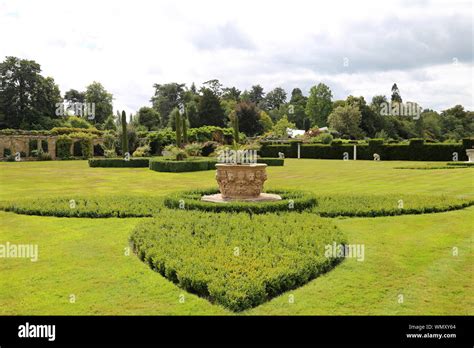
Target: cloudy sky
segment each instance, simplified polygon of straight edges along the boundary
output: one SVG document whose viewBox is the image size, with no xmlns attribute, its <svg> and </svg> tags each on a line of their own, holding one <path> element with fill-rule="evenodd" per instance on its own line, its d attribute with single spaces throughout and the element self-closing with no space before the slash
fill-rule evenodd
<svg viewBox="0 0 474 348">
<path fill-rule="evenodd" d="M 228 0 L 120 1 L 80 0 L 44 1 L 0 0 L 0 57 L 15 56 L 34 60 L 41 64 L 44 75 L 53 76 L 63 92 L 71 88 L 82 90 L 94 80 L 99 81 L 114 95 L 114 108 L 134 112 L 141 106 L 149 105 L 154 83 L 179 82 L 200 85 L 205 81 L 216 78 L 226 86 L 235 86 L 243 91 L 258 83 L 267 91 L 280 85 L 290 93 L 292 88 L 300 87 L 306 95 L 312 85 L 323 82 L 331 87 L 335 99 L 344 99 L 350 94 L 370 99 L 377 94 L 389 95 L 392 84 L 396 82 L 405 101 L 415 101 L 424 107 L 439 110 L 459 104 L 473 110 L 473 10 L 471 1 L 430 1 L 426 0 L 380 1 Z"/>
</svg>

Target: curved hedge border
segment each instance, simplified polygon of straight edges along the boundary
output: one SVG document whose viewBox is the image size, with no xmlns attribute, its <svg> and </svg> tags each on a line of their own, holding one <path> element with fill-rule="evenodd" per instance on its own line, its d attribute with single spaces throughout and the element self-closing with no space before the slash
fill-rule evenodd
<svg viewBox="0 0 474 348">
<path fill-rule="evenodd" d="M 158 216 L 137 224 L 130 237 L 130 244 L 138 257 L 156 271 L 185 290 L 196 294 L 233 311 L 240 311 L 254 307 L 284 292 L 301 286 L 336 266 L 343 258 L 333 250 L 333 244 L 342 247 L 347 243 L 343 232 L 330 220 L 320 218 L 309 213 L 288 213 L 252 215 L 241 213 L 221 213 L 217 214 L 195 211 L 163 210 Z"/>
<path fill-rule="evenodd" d="M 305 192 L 292 190 L 270 190 L 265 192 L 281 195 L 282 201 L 264 202 L 236 202 L 216 203 L 201 201 L 202 195 L 209 195 L 219 193 L 218 189 L 213 188 L 211 189 L 200 189 L 189 191 L 179 192 L 169 196 L 164 199 L 164 205 L 169 208 L 173 209 L 196 210 L 200 210 L 210 212 L 247 212 L 257 214 L 284 211 L 302 211 L 307 210 L 315 206 L 317 202 L 313 195 Z"/>
<path fill-rule="evenodd" d="M 67 197 L 60 197 L 33 199 L 25 199 L 12 202 L 0 202 L 0 210 L 19 214 L 45 216 L 68 217 L 95 218 L 105 218 L 116 217 L 120 218 L 137 217 L 151 217 L 162 209 L 162 199 L 157 197 L 135 196 L 115 196 L 93 197 L 76 197 L 72 195 Z"/>
<path fill-rule="evenodd" d="M 312 210 L 324 217 L 336 217 L 340 216 L 349 217 L 373 217 L 390 216 L 410 214 L 419 214 L 436 213 L 462 209 L 474 205 L 474 200 L 470 199 L 459 198 L 443 196 L 423 195 L 409 195 L 399 194 L 375 195 L 331 194 L 333 195 L 317 195 L 318 205 Z"/>
<path fill-rule="evenodd" d="M 145 167 L 149 167 L 149 158 L 132 158 L 128 161 L 126 161 L 122 158 L 96 158 L 92 159 L 89 159 L 88 163 L 90 167 L 97 167 L 120 168 L 128 168 Z"/>
<path fill-rule="evenodd" d="M 150 159 L 149 168 L 152 170 L 162 172 L 184 172 L 203 171 L 208 170 L 215 169 L 216 159 L 201 158 L 195 159 L 197 158 L 188 159 L 181 161 L 165 159 L 161 158 Z"/>
</svg>

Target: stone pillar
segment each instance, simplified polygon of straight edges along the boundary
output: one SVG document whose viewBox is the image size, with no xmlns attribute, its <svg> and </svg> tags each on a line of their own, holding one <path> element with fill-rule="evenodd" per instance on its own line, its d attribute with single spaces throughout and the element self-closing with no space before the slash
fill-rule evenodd
<svg viewBox="0 0 474 348">
<path fill-rule="evenodd" d="M 48 137 L 50 138 L 47 138 L 48 146 L 48 152 L 53 160 L 56 159 L 56 139 L 52 137 Z"/>
</svg>

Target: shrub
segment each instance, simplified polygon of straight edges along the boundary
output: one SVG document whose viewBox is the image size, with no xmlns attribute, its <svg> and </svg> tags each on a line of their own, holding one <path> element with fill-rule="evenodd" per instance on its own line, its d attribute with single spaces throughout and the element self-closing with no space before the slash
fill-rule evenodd
<svg viewBox="0 0 474 348">
<path fill-rule="evenodd" d="M 11 154 L 11 149 L 7 148 L 4 148 L 3 151 L 3 157 L 7 157 L 11 155 L 12 153 Z"/>
<path fill-rule="evenodd" d="M 329 133 L 322 133 L 317 136 L 313 138 L 312 139 L 313 142 L 319 142 L 323 144 L 331 144 L 331 143 L 333 140 L 333 136 Z"/>
<path fill-rule="evenodd" d="M 148 167 L 149 165 L 149 158 L 132 158 L 127 161 L 121 158 L 96 158 L 94 159 L 89 159 L 88 163 L 90 167 L 102 167 L 123 168 L 127 168 Z"/>
<path fill-rule="evenodd" d="M 150 155 L 150 148 L 148 145 L 144 145 L 145 146 L 138 147 L 135 151 L 134 150 L 133 157 L 145 157 Z"/>
<path fill-rule="evenodd" d="M 169 208 L 191 210 L 200 210 L 210 212 L 245 212 L 259 214 L 282 211 L 302 211 L 310 209 L 316 204 L 316 200 L 313 195 L 301 191 L 289 190 L 271 190 L 266 192 L 280 195 L 283 199 L 279 201 L 259 202 L 244 202 L 240 201 L 228 202 L 224 204 L 201 201 L 202 195 L 209 195 L 219 193 L 217 189 L 212 188 L 210 189 L 200 189 L 189 191 L 175 193 L 165 198 L 164 202 L 165 206 Z"/>
<path fill-rule="evenodd" d="M 346 244 L 344 235 L 331 221 L 318 218 L 311 214 L 295 214 L 287 213 L 256 215 L 252 216 L 244 213 L 236 214 L 174 211 L 170 210 L 162 210 L 155 219 L 146 220 L 135 227 L 130 238 L 130 243 L 138 257 L 156 271 L 182 288 L 219 304 L 233 311 L 241 311 L 258 305 L 286 291 L 302 285 L 333 268 L 342 259 L 326 254 L 328 246 Z"/>
<path fill-rule="evenodd" d="M 462 140 L 462 144 L 465 149 L 470 149 L 474 148 L 474 138 L 465 138 L 463 139 Z"/>
<path fill-rule="evenodd" d="M 72 140 L 69 136 L 65 135 L 60 135 L 57 140 L 56 143 L 56 156 L 62 159 L 67 159 L 71 157 L 70 150 L 70 148 L 72 144 Z"/>
<path fill-rule="evenodd" d="M 257 163 L 263 163 L 268 165 L 269 166 L 284 166 L 284 159 L 276 158 L 258 158 Z"/>
<path fill-rule="evenodd" d="M 206 157 L 215 152 L 216 148 L 218 147 L 218 143 L 214 141 L 206 141 L 202 146 L 201 151 L 201 155 Z"/>
<path fill-rule="evenodd" d="M 187 155 L 190 156 L 194 156 L 194 157 L 202 155 L 201 154 L 201 145 L 197 143 L 193 143 L 191 144 L 187 144 L 184 149 Z"/>
<path fill-rule="evenodd" d="M 202 171 L 206 170 L 215 169 L 216 159 L 198 158 L 191 158 L 179 161 L 171 159 L 163 158 L 155 158 L 150 161 L 149 169 L 161 172 L 183 172 Z"/>
<path fill-rule="evenodd" d="M 474 204 L 473 200 L 442 196 L 418 195 L 393 194 L 387 195 L 364 195 L 342 194 L 333 194 L 331 195 L 316 195 L 319 204 L 312 210 L 324 217 L 335 217 L 339 216 L 358 217 L 369 217 L 388 216 L 410 214 L 420 214 L 441 212 L 460 209 L 467 207 Z"/>
<path fill-rule="evenodd" d="M 12 212 L 20 214 L 46 216 L 67 217 L 103 218 L 114 217 L 124 218 L 129 217 L 150 217 L 159 212 L 162 206 L 162 199 L 154 197 L 140 196 L 111 196 L 99 197 L 96 195 L 88 197 L 71 195 L 66 197 L 24 199 L 13 202 L 0 202 L 0 210 Z"/>
</svg>

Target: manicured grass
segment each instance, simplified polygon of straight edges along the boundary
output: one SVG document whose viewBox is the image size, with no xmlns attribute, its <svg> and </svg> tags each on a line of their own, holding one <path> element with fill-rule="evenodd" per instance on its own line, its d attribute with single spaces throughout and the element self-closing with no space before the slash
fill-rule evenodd
<svg viewBox="0 0 474 348">
<path fill-rule="evenodd" d="M 252 314 L 380 314 L 446 314 L 451 315 L 474 314 L 474 285 L 472 279 L 473 254 L 472 249 L 474 207 L 445 213 L 374 218 L 344 218 L 332 219 L 345 233 L 349 243 L 365 244 L 365 260 L 348 259 L 328 273 L 295 290 L 286 293 L 245 313 Z M 29 216 L 0 212 L 0 243 L 39 244 L 39 262 L 32 262 L 26 259 L 0 259 L 0 314 L 144 314 L 224 314 L 231 313 L 221 307 L 182 290 L 149 268 L 134 255 L 124 256 L 131 231 L 141 219 L 84 219 Z M 398 170 L 392 168 L 417 163 L 405 162 L 385 162 L 287 159 L 285 167 L 268 167 L 267 189 L 287 187 L 324 194 L 336 193 L 381 194 L 424 194 L 474 198 L 474 185 L 471 171 L 466 169 L 414 170 Z M 120 193 L 134 195 L 164 195 L 180 190 L 215 186 L 214 171 L 187 173 L 157 173 L 144 168 L 89 168 L 86 161 L 51 161 L 53 162 L 0 163 L 0 200 L 74 194 L 91 195 L 108 195 Z M 453 247 L 459 248 L 459 256 L 452 256 Z M 76 303 L 69 303 L 70 294 L 76 295 Z M 399 294 L 404 294 L 404 303 L 398 303 Z M 294 295 L 294 303 L 290 303 L 288 295 Z"/>
</svg>

